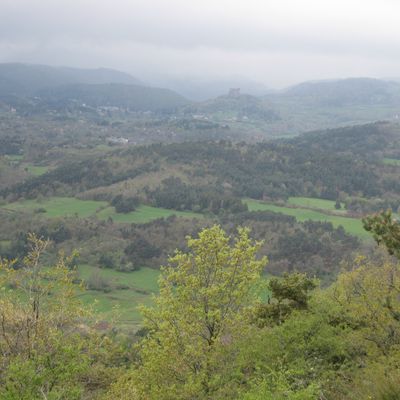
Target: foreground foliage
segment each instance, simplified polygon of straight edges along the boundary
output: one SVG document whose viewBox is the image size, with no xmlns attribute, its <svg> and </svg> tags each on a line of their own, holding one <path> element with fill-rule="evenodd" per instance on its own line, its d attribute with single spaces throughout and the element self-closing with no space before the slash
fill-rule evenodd
<svg viewBox="0 0 400 400">
<path fill-rule="evenodd" d="M 392 218 L 392 213 L 390 209 L 386 211 L 382 211 L 374 215 L 366 217 L 363 221 L 364 227 L 367 231 L 372 232 L 375 240 L 378 244 L 384 244 L 389 253 L 400 259 L 400 225 L 399 221 Z"/>
<path fill-rule="evenodd" d="M 198 239 L 189 239 L 189 254 L 177 253 L 161 279 L 161 290 L 154 309 L 145 309 L 147 334 L 139 346 L 140 360 L 115 383 L 106 398 L 161 399 L 234 399 L 248 400 L 269 399 L 388 399 L 398 395 L 398 351 L 400 343 L 400 273 L 398 263 L 388 259 L 379 266 L 359 256 L 351 269 L 342 273 L 334 284 L 327 289 L 319 289 L 316 281 L 308 278 L 303 274 L 288 274 L 281 279 L 270 279 L 268 286 L 268 300 L 266 304 L 260 303 L 254 290 L 249 290 L 249 284 L 257 286 L 257 273 L 251 272 L 250 264 L 261 266 L 253 259 L 257 246 L 250 247 L 246 231 L 240 231 L 235 247 L 229 248 L 229 240 L 220 228 L 215 227 L 202 231 Z M 247 268 L 241 267 L 242 274 L 235 276 L 243 282 L 238 286 L 247 289 L 230 293 L 232 262 L 242 260 L 247 253 Z M 228 311 L 223 311 L 228 298 Z"/>
<path fill-rule="evenodd" d="M 230 237 L 217 225 L 200 232 L 197 238 L 188 238 L 187 252 L 177 251 L 163 270 L 160 279 L 160 291 L 152 307 L 143 307 L 144 326 L 135 336 L 126 336 L 94 333 L 87 323 L 89 315 L 77 300 L 72 270 L 62 258 L 54 268 L 43 267 L 39 259 L 48 243 L 31 236 L 32 247 L 23 263 L 2 262 L 0 307 L 0 397 L 6 399 L 173 400 L 177 399 L 210 400 L 228 399 L 247 400 L 313 400 L 321 399 L 338 400 L 397 399 L 400 395 L 400 268 L 397 259 L 370 260 L 360 256 L 327 288 L 320 288 L 317 281 L 301 273 L 286 274 L 281 278 L 273 278 L 262 286 L 261 273 L 267 259 L 256 256 L 262 243 L 251 240 L 247 229 L 240 229 L 235 237 Z"/>
<path fill-rule="evenodd" d="M 80 384 L 73 384 L 86 369 L 88 365 L 88 359 L 84 351 L 85 343 L 78 329 L 78 322 L 86 313 L 77 300 L 75 287 L 72 274 L 67 265 L 68 260 L 61 258 L 53 268 L 46 268 L 41 265 L 40 258 L 49 242 L 30 236 L 31 249 L 24 260 L 21 268 L 15 269 L 12 262 L 1 261 L 0 287 L 0 316 L 1 322 L 0 345 L 1 356 L 0 361 L 0 394 L 2 399 L 34 399 L 38 398 L 79 399 L 83 389 Z"/>
<path fill-rule="evenodd" d="M 238 369 L 237 346 L 239 339 L 249 334 L 249 321 L 250 313 L 255 297 L 255 284 L 258 280 L 266 259 L 256 260 L 255 255 L 261 243 L 252 243 L 246 229 L 241 229 L 233 244 L 220 227 L 216 226 L 201 232 L 198 239 L 188 239 L 189 253 L 177 252 L 163 272 L 160 282 L 160 294 L 156 299 L 156 306 L 152 308 L 144 308 L 145 326 L 150 332 L 140 345 L 141 363 L 134 376 L 140 398 L 175 399 L 219 398 L 223 396 L 233 396 L 237 389 Z"/>
<path fill-rule="evenodd" d="M 29 239 L 29 251 L 26 257 L 20 262 L 0 260 L 0 398 L 6 400 L 29 400 L 42 399 L 67 400 L 82 399 L 85 395 L 92 399 L 95 394 L 108 386 L 111 380 L 115 379 L 119 353 L 118 347 L 105 336 L 99 336 L 88 324 L 93 321 L 90 309 L 81 305 L 78 295 L 83 289 L 74 283 L 76 275 L 71 266 L 74 257 L 61 257 L 53 267 L 45 266 L 41 261 L 50 243 L 30 234 Z"/>
</svg>

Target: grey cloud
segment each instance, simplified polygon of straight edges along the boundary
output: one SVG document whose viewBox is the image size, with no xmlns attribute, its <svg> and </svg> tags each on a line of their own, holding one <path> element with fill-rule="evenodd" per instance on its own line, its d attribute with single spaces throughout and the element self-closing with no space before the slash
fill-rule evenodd
<svg viewBox="0 0 400 400">
<path fill-rule="evenodd" d="M 298 51 L 305 52 L 366 53 L 379 52 L 383 54 L 392 54 L 394 49 L 399 49 L 399 36 L 391 38 L 369 30 L 369 27 L 324 26 L 322 15 L 321 22 L 316 25 L 314 16 L 307 25 L 307 19 L 298 24 L 295 16 L 290 16 L 290 8 L 287 17 L 280 21 L 274 21 L 274 16 L 268 15 L 267 9 L 261 9 L 257 20 L 253 23 L 247 19 L 217 18 L 210 13 L 197 15 L 194 6 L 191 13 L 185 14 L 186 9 L 165 7 L 165 1 L 156 1 L 150 2 L 117 0 L 113 2 L 107 1 L 46 1 L 2 0 L 6 2 L 0 9 L 0 40 L 17 41 L 34 39 L 43 43 L 51 39 L 89 40 L 95 43 L 107 45 L 122 41 L 184 49 L 202 47 L 246 51 Z M 265 13 L 265 22 L 260 18 Z"/>
<path fill-rule="evenodd" d="M 311 71 L 317 75 L 331 73 L 330 62 L 337 65 L 336 71 L 349 75 L 355 72 L 386 75 L 400 66 L 400 32 L 387 10 L 373 18 L 374 7 L 386 5 L 400 11 L 398 4 L 390 0 L 381 1 L 365 0 L 364 4 L 367 11 L 362 16 L 341 14 L 346 4 L 354 6 L 350 10 L 357 10 L 356 6 L 363 4 L 360 0 L 329 2 L 332 6 L 339 2 L 342 8 L 331 10 L 334 15 L 322 14 L 324 9 L 316 0 L 293 1 L 289 0 L 248 1 L 236 0 L 229 2 L 225 0 L 182 1 L 178 0 L 116 0 L 112 1 L 88 0 L 1 0 L 0 15 L 0 61 L 24 61 L 87 66 L 108 66 L 123 68 L 140 73 L 169 73 L 184 74 L 188 72 L 219 75 L 224 74 L 228 67 L 234 73 L 262 76 L 264 70 L 266 80 L 270 75 L 289 74 L 286 78 L 282 75 L 281 81 L 291 81 L 294 75 L 308 77 Z M 267 68 L 261 64 L 273 61 L 282 64 Z M 304 9 L 289 7 L 304 2 Z M 382 18 L 388 18 L 388 24 L 383 23 Z M 294 63 L 297 70 L 290 73 Z"/>
</svg>

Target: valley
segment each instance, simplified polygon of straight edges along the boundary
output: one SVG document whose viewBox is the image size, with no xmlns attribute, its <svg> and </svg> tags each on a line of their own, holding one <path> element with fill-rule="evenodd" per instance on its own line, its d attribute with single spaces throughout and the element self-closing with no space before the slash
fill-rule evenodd
<svg viewBox="0 0 400 400">
<path fill-rule="evenodd" d="M 228 326 L 243 354 L 275 368 L 274 341 L 288 340 L 285 346 L 292 355 L 291 343 L 302 343 L 303 335 L 318 343 L 301 354 L 318 353 L 325 366 L 321 368 L 305 356 L 318 372 L 326 394 L 332 390 L 322 371 L 336 371 L 337 365 L 354 375 L 345 365 L 353 365 L 353 356 L 343 356 L 338 349 L 352 341 L 359 328 L 348 307 L 365 316 L 364 323 L 385 314 L 382 298 L 391 299 L 384 276 L 396 276 L 391 263 L 397 254 L 397 220 L 400 210 L 400 125 L 395 121 L 400 95 L 399 84 L 365 79 L 300 84 L 285 91 L 252 96 L 235 89 L 209 100 L 191 101 L 170 90 L 147 87 L 130 77 L 113 71 L 86 71 L 0 65 L 0 170 L 0 306 L 3 320 L 14 320 L 13 332 L 30 330 L 29 322 L 38 318 L 29 311 L 44 303 L 39 321 L 47 321 L 40 329 L 50 338 L 55 353 L 71 371 L 70 353 L 78 370 L 83 367 L 82 354 L 91 354 L 86 363 L 96 368 L 84 370 L 85 390 L 93 399 L 116 382 L 132 372 L 139 377 L 143 368 L 153 369 L 169 361 L 159 359 L 159 343 L 167 343 L 191 349 L 193 343 L 216 327 L 207 324 L 209 318 L 225 325 L 225 312 L 234 323 Z M 376 296 L 378 313 L 371 317 L 363 305 Z M 375 294 L 357 303 L 360 286 Z M 329 361 L 323 346 L 325 342 L 337 361 Z M 9 327 L 0 328 L 0 351 L 4 343 L 2 337 Z M 3 303 L 19 312 L 5 314 Z M 2 73 L 13 89 L 3 87 Z M 139 346 L 156 345 L 149 353 Z M 254 341 L 262 350 L 247 349 Z M 363 262 L 381 266 L 354 267 Z M 374 356 L 357 356 L 363 363 Z M 161 398 L 149 388 L 150 398 Z M 339 292 L 347 290 L 344 304 Z M 146 357 L 157 357 L 147 365 Z M 311 369 L 302 366 L 303 376 Z M 294 385 L 283 383 L 292 392 Z M 250 365 L 243 360 L 243 371 Z M 75 327 L 68 334 L 67 325 Z M 306 391 L 314 390 L 311 382 Z"/>
</svg>

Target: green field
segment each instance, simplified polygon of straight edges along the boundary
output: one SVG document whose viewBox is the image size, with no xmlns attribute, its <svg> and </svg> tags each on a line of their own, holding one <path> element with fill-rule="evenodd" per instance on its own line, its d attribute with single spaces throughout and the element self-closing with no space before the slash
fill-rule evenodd
<svg viewBox="0 0 400 400">
<path fill-rule="evenodd" d="M 44 166 L 29 165 L 25 166 L 27 172 L 31 174 L 31 175 L 38 176 L 45 174 L 49 169 L 49 168 L 45 166 Z"/>
<path fill-rule="evenodd" d="M 23 160 L 24 156 L 22 155 L 6 155 L 5 158 L 11 161 L 19 161 Z"/>
<path fill-rule="evenodd" d="M 336 210 L 335 207 L 335 201 L 315 198 L 301 197 L 289 197 L 287 203 L 295 206 L 307 208 L 311 208 L 325 210 L 334 212 L 338 212 L 345 213 L 344 206 L 341 202 L 342 209 Z"/>
<path fill-rule="evenodd" d="M 400 166 L 400 159 L 384 158 L 383 159 L 383 163 L 387 165 Z"/>
<path fill-rule="evenodd" d="M 114 207 L 108 207 L 101 211 L 97 214 L 98 218 L 105 219 L 111 217 L 115 222 L 136 223 L 145 223 L 155 219 L 162 218 L 166 218 L 173 215 L 189 218 L 200 218 L 204 217 L 201 214 L 187 211 L 177 211 L 168 209 L 152 207 L 151 206 L 141 205 L 134 211 L 126 214 L 116 213 Z"/>
<path fill-rule="evenodd" d="M 116 213 L 114 207 L 110 207 L 106 201 L 99 201 L 83 200 L 67 197 L 53 197 L 42 201 L 34 200 L 26 200 L 4 205 L 4 209 L 15 211 L 34 211 L 40 209 L 44 210 L 43 215 L 49 217 L 59 217 L 76 215 L 83 218 L 95 215 L 100 219 L 106 219 L 110 217 L 116 222 L 131 223 L 145 223 L 155 219 L 168 217 L 174 215 L 189 218 L 203 218 L 201 214 L 192 212 L 178 211 L 142 205 L 132 212 L 124 214 L 120 213 Z"/>
<path fill-rule="evenodd" d="M 80 217 L 88 217 L 95 214 L 98 209 L 102 207 L 106 207 L 108 203 L 101 201 L 87 201 L 66 197 L 53 197 L 42 201 L 34 200 L 26 200 L 8 204 L 2 207 L 9 210 L 18 211 L 33 211 L 39 209 L 47 210 L 43 215 L 50 217 L 56 217 L 76 215 Z"/>
<path fill-rule="evenodd" d="M 112 290 L 107 293 L 102 291 L 92 290 L 87 290 L 80 296 L 82 301 L 86 304 L 93 306 L 98 318 L 110 321 L 113 320 L 120 326 L 124 326 L 132 328 L 137 328 L 140 324 L 141 316 L 137 308 L 140 304 L 144 304 L 148 305 L 152 304 L 152 294 L 158 293 L 158 279 L 160 271 L 148 268 L 143 268 L 134 272 L 120 272 L 109 269 L 101 269 L 85 265 L 78 266 L 79 277 L 84 280 L 90 280 L 91 275 L 96 274 L 111 284 Z M 129 287 L 125 289 L 117 289 L 120 284 Z"/>
<path fill-rule="evenodd" d="M 363 229 L 361 220 L 354 218 L 349 218 L 341 216 L 329 215 L 317 211 L 299 208 L 293 208 L 275 205 L 256 200 L 248 199 L 243 201 L 246 202 L 250 211 L 269 211 L 294 216 L 298 221 L 303 222 L 308 220 L 319 221 L 324 221 L 331 222 L 334 227 L 342 226 L 349 233 L 362 238 L 371 238 L 370 234 Z"/>
<path fill-rule="evenodd" d="M 158 280 L 160 275 L 160 271 L 154 269 L 143 267 L 137 271 L 131 272 L 120 272 L 110 269 L 102 269 L 86 265 L 79 265 L 78 270 L 79 278 L 87 282 L 94 273 L 99 275 L 110 283 L 114 288 L 108 293 L 95 290 L 86 290 L 79 296 L 83 303 L 87 305 L 92 305 L 99 320 L 114 321 L 120 327 L 124 327 L 130 329 L 136 329 L 140 327 L 142 317 L 138 310 L 139 305 L 153 305 L 153 295 L 159 292 Z M 269 293 L 264 281 L 259 287 L 261 298 L 265 300 Z M 127 289 L 118 289 L 117 286 L 122 284 L 130 287 Z M 272 276 L 265 274 L 262 278 L 267 279 Z"/>
</svg>

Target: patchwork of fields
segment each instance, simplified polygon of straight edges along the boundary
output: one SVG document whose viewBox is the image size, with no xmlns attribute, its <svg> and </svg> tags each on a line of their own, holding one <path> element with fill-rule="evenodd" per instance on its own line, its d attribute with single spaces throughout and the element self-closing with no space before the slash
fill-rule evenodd
<svg viewBox="0 0 400 400">
<path fill-rule="evenodd" d="M 108 202 L 102 201 L 82 200 L 74 198 L 64 197 L 53 197 L 53 198 L 42 200 L 25 200 L 5 205 L 3 208 L 12 211 L 27 211 L 40 213 L 47 217 L 77 216 L 83 218 L 94 216 L 100 219 L 105 219 L 112 218 L 114 222 L 125 223 L 145 223 L 158 218 L 166 218 L 173 215 L 180 217 L 191 218 L 203 218 L 202 214 L 186 211 L 180 211 L 141 205 L 134 211 L 125 214 L 121 213 L 116 213 L 114 207 L 109 206 Z M 363 229 L 361 220 L 344 216 L 345 210 L 335 210 L 334 201 L 313 198 L 295 197 L 290 197 L 287 202 L 288 206 L 283 206 L 272 204 L 258 200 L 246 199 L 244 201 L 248 206 L 250 211 L 269 211 L 281 213 L 293 216 L 299 221 L 302 222 L 307 220 L 331 222 L 335 227 L 342 226 L 347 232 L 362 238 L 367 238 L 371 236 Z M 329 210 L 329 214 L 324 212 Z"/>
<path fill-rule="evenodd" d="M 102 269 L 88 265 L 79 265 L 78 270 L 79 277 L 92 287 L 81 294 L 82 301 L 86 304 L 93 304 L 100 320 L 117 321 L 118 325 L 131 329 L 136 329 L 140 324 L 141 318 L 137 307 L 141 304 L 152 304 L 152 295 L 158 292 L 158 283 L 159 271 L 151 268 L 143 268 L 134 272 L 121 272 L 111 269 Z M 55 197 L 44 200 L 25 200 L 5 205 L 3 208 L 15 212 L 35 212 L 47 217 L 77 216 L 83 218 L 94 216 L 100 219 L 112 218 L 117 223 L 145 223 L 158 218 L 164 218 L 173 215 L 189 218 L 203 218 L 201 214 L 190 212 L 184 212 L 141 205 L 135 211 L 125 214 L 119 214 L 105 201 L 80 200 L 75 198 L 61 197 Z M 344 216 L 346 210 L 336 210 L 334 201 L 313 198 L 293 197 L 288 199 L 287 206 L 281 206 L 257 200 L 248 199 L 244 200 L 250 211 L 270 211 L 294 216 L 298 221 L 302 222 L 307 220 L 331 222 L 335 227 L 342 226 L 349 233 L 363 239 L 370 238 L 369 234 L 363 229 L 361 220 Z M 99 284 L 106 283 L 101 290 L 93 290 L 93 282 Z"/>
<path fill-rule="evenodd" d="M 81 218 L 86 218 L 92 216 L 96 216 L 100 219 L 105 219 L 112 218 L 115 222 L 128 223 L 145 223 L 158 218 L 166 218 L 173 215 L 180 217 L 191 218 L 202 218 L 202 214 L 183 211 L 179 211 L 142 205 L 134 211 L 127 213 L 116 213 L 114 207 L 109 206 L 108 202 L 102 201 L 83 200 L 67 197 L 53 197 L 42 201 L 36 200 L 25 200 L 5 205 L 3 208 L 12 211 L 27 211 L 40 213 L 47 217 L 51 217 L 77 216 Z"/>
</svg>

